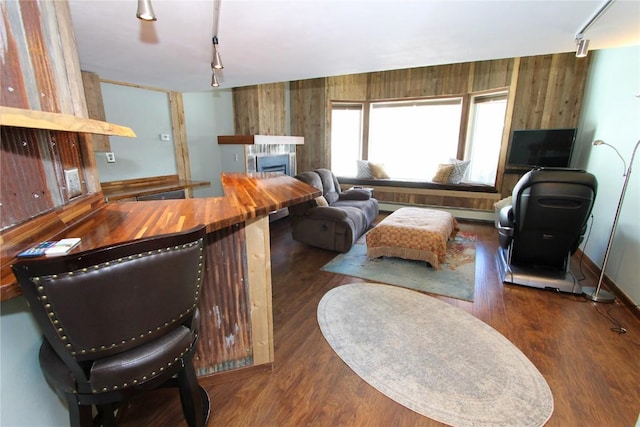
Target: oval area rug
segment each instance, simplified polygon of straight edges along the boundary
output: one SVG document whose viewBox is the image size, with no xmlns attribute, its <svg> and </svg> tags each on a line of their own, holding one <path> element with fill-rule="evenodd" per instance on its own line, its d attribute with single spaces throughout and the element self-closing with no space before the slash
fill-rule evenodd
<svg viewBox="0 0 640 427">
<path fill-rule="evenodd" d="M 524 354 L 500 333 L 465 311 L 418 292 L 389 285 L 369 283 L 358 283 L 336 287 L 325 294 L 319 303 L 317 314 L 319 326 L 328 343 L 346 364 L 366 382 L 393 400 L 424 416 L 452 426 L 543 426 L 553 413 L 553 398 L 548 384 L 537 369 Z"/>
</svg>

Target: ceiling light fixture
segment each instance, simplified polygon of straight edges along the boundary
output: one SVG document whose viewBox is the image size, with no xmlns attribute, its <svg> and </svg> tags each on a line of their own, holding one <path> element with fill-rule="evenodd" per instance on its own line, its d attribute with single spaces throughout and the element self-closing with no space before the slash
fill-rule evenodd
<svg viewBox="0 0 640 427">
<path fill-rule="evenodd" d="M 136 17 L 141 20 L 146 21 L 156 21 L 157 19 L 154 12 L 151 4 L 151 0 L 138 0 L 138 7 Z"/>
<path fill-rule="evenodd" d="M 216 73 L 216 71 L 222 70 L 224 68 L 218 48 L 218 39 L 217 35 L 218 31 L 220 14 L 220 0 L 215 0 L 214 3 L 213 32 L 212 30 L 213 35 L 212 39 L 213 49 L 213 58 L 211 64 L 212 77 L 211 78 L 211 87 L 219 87 L 219 82 Z"/>
<path fill-rule="evenodd" d="M 218 47 L 218 40 L 217 36 L 212 37 L 213 49 L 213 60 L 210 66 L 214 69 L 223 69 L 224 67 L 222 63 L 219 51 L 217 45 Z"/>
<path fill-rule="evenodd" d="M 588 39 L 580 38 L 582 39 L 576 39 L 577 48 L 576 51 L 576 57 L 581 58 L 586 57 L 588 53 L 588 48 L 590 40 Z"/>
<path fill-rule="evenodd" d="M 576 57 L 582 58 L 587 56 L 588 52 L 589 39 L 584 39 L 584 34 L 587 30 L 607 9 L 613 2 L 615 0 L 606 0 L 595 13 L 585 25 L 577 32 L 575 36 L 576 48 Z"/>
</svg>

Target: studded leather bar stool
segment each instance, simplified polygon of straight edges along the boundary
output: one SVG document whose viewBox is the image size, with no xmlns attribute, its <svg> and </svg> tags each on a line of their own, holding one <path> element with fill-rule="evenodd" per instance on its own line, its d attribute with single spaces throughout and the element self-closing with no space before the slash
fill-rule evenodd
<svg viewBox="0 0 640 427">
<path fill-rule="evenodd" d="M 114 246 L 56 257 L 21 260 L 12 267 L 44 338 L 39 353 L 40 366 L 47 381 L 68 403 L 71 426 L 116 425 L 114 412 L 120 404 L 137 393 L 167 385 L 179 387 L 184 416 L 189 426 L 205 426 L 209 413 L 209 399 L 205 390 L 198 384 L 192 361 L 198 335 L 198 305 L 204 269 L 204 225 L 188 231 L 142 239 Z M 93 405 L 98 410 L 94 421 Z"/>
</svg>

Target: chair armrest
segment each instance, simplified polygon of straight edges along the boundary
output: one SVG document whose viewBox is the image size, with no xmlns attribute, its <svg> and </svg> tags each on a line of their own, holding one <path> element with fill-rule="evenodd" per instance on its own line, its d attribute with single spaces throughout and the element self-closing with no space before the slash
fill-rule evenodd
<svg viewBox="0 0 640 427">
<path fill-rule="evenodd" d="M 515 224 L 514 223 L 513 213 L 512 206 L 506 206 L 499 210 L 499 214 L 498 218 L 499 222 L 499 230 L 503 233 L 508 236 L 512 236 Z"/>
<path fill-rule="evenodd" d="M 371 194 L 369 191 L 362 189 L 351 189 L 344 192 L 339 193 L 339 200 L 367 200 L 371 198 Z"/>
<path fill-rule="evenodd" d="M 336 221 L 337 220 L 344 220 L 348 217 L 347 212 L 342 209 L 336 207 L 326 206 L 319 206 L 307 210 L 305 215 L 307 218 Z"/>
</svg>

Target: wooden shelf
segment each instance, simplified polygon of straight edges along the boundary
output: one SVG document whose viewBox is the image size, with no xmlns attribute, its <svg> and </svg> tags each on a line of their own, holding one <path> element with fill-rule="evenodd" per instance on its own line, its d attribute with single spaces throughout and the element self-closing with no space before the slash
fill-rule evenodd
<svg viewBox="0 0 640 427">
<path fill-rule="evenodd" d="M 64 131 L 128 137 L 137 137 L 132 129 L 102 121 L 79 117 L 74 115 L 16 108 L 0 106 L 0 125 L 7 126 Z"/>
</svg>

